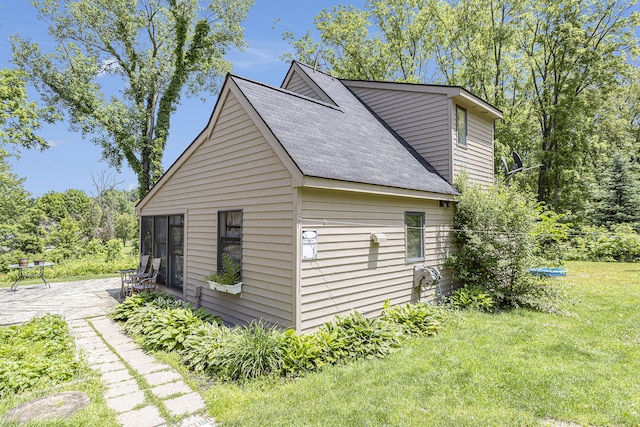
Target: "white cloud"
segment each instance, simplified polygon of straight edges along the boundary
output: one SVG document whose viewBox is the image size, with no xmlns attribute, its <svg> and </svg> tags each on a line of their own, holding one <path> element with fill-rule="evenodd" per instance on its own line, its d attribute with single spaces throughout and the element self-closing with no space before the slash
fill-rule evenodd
<svg viewBox="0 0 640 427">
<path fill-rule="evenodd" d="M 66 145 L 71 144 L 71 141 L 56 139 L 58 140 L 46 140 L 47 145 L 48 144 L 50 148 L 53 148 L 58 147 L 62 145 Z"/>
<path fill-rule="evenodd" d="M 228 54 L 227 59 L 232 62 L 234 74 L 249 75 L 253 74 L 258 70 L 273 69 L 287 67 L 280 57 L 289 49 L 289 44 L 285 41 L 248 40 L 249 46 L 242 52 L 238 50 L 234 50 Z"/>
<path fill-rule="evenodd" d="M 102 60 L 99 66 L 99 70 L 98 75 L 99 77 L 112 74 L 122 68 L 114 57 Z"/>
</svg>

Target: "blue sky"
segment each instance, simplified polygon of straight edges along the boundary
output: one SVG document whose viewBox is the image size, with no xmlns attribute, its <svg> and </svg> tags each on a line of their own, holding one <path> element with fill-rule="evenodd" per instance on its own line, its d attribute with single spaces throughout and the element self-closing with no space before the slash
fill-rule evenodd
<svg viewBox="0 0 640 427">
<path fill-rule="evenodd" d="M 364 0 L 347 1 L 315 0 L 256 0 L 245 23 L 245 40 L 250 44 L 244 53 L 234 51 L 227 57 L 233 64 L 233 73 L 276 86 L 280 85 L 289 66 L 279 58 L 282 54 L 291 50 L 287 42 L 283 41 L 281 36 L 284 31 L 291 31 L 299 37 L 312 26 L 313 19 L 322 9 L 341 4 L 351 4 L 361 8 Z M 88 140 L 83 140 L 80 134 L 69 131 L 66 123 L 44 127 L 40 133 L 52 145 L 46 151 L 22 150 L 20 159 L 10 161 L 13 172 L 20 177 L 25 178 L 24 187 L 36 198 L 49 191 L 63 192 L 68 189 L 80 189 L 91 195 L 95 193 L 92 177 L 110 169 L 107 163 L 100 161 L 101 155 L 100 149 Z M 182 103 L 172 118 L 171 129 L 163 160 L 165 169 L 169 167 L 205 126 L 217 99 L 217 94 L 210 94 L 204 104 L 198 99 L 182 97 Z M 40 43 L 43 48 L 47 41 L 46 25 L 37 20 L 35 12 L 28 0 L 0 0 L 0 66 L 11 68 L 9 36 L 18 33 L 23 37 Z M 137 177 L 124 165 L 117 179 L 124 182 L 117 188 L 126 189 L 136 188 Z M 33 97 L 37 97 L 36 92 L 30 92 Z M 274 22 L 279 19 L 274 29 Z"/>
</svg>

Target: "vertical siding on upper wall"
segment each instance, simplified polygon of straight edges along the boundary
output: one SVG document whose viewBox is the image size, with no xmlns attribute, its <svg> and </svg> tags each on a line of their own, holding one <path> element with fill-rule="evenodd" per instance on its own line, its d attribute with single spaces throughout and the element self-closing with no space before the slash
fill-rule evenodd
<svg viewBox="0 0 640 427">
<path fill-rule="evenodd" d="M 148 202 L 142 209 L 142 213 L 185 209 L 186 265 L 185 283 L 188 300 L 195 300 L 195 287 L 203 284 L 201 304 L 231 323 L 243 323 L 259 317 L 287 327 L 293 326 L 293 281 L 294 261 L 292 256 L 294 245 L 293 193 L 291 176 L 268 143 L 233 95 L 229 93 L 210 139 L 202 143 Z M 244 283 L 241 295 L 224 294 L 210 289 L 204 280 L 216 268 L 217 250 L 217 211 L 243 209 L 242 264 L 242 278 Z"/>
<path fill-rule="evenodd" d="M 467 147 L 457 145 L 456 114 L 456 105 L 452 103 L 452 127 L 454 154 L 453 160 L 454 174 L 454 178 L 464 173 L 471 181 L 485 185 L 493 185 L 494 181 L 494 158 L 493 135 L 493 122 L 485 119 L 474 113 L 471 109 L 467 110 Z"/>
<path fill-rule="evenodd" d="M 355 94 L 367 104 L 370 108 L 405 140 L 439 172 L 442 177 L 451 183 L 450 155 L 449 102 L 446 95 L 417 92 L 355 87 L 351 87 Z"/>
<path fill-rule="evenodd" d="M 293 72 L 293 73 L 287 85 L 284 89 L 318 100 L 322 101 L 322 99 L 316 92 L 297 72 Z"/>
<path fill-rule="evenodd" d="M 437 266 L 441 269 L 451 249 L 451 236 L 450 231 L 453 215 L 453 208 L 440 208 L 438 201 L 413 199 L 385 196 L 363 195 L 327 190 L 304 189 L 302 197 L 302 230 L 317 230 L 318 234 L 317 260 L 302 260 L 301 273 L 301 314 L 303 331 L 313 330 L 337 315 L 348 315 L 353 309 L 369 316 L 378 316 L 387 298 L 394 304 L 436 299 L 434 289 L 420 292 L 413 288 L 413 269 L 415 265 Z M 405 259 L 405 235 L 404 216 L 406 211 L 425 212 L 425 262 L 407 264 Z M 373 232 L 386 234 L 388 241 L 378 244 L 372 243 L 370 236 Z M 444 291 L 448 293 L 451 283 L 450 275 L 443 271 L 445 277 L 441 284 Z"/>
</svg>

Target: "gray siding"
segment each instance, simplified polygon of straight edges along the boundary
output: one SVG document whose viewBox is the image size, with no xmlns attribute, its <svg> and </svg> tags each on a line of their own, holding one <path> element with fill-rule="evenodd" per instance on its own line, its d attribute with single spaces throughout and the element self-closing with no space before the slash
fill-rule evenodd
<svg viewBox="0 0 640 427">
<path fill-rule="evenodd" d="M 243 323 L 259 317 L 288 328 L 294 324 L 294 233 L 292 177 L 235 97 L 231 92 L 225 100 L 211 137 L 199 146 L 142 208 L 141 214 L 185 212 L 185 274 L 186 298 L 195 301 L 195 286 L 203 285 L 200 304 L 232 323 Z M 217 211 L 231 209 L 243 209 L 243 247 L 242 264 L 243 290 L 241 295 L 230 295 L 211 290 L 203 279 L 216 269 L 217 249 Z"/>
<path fill-rule="evenodd" d="M 451 183 L 450 160 L 450 150 L 451 144 L 449 124 L 449 102 L 446 95 L 386 89 L 351 87 L 354 92 L 381 118 L 390 126 L 438 171 L 442 177 Z"/>
<path fill-rule="evenodd" d="M 301 260 L 301 330 L 306 331 L 315 329 L 338 314 L 347 316 L 353 309 L 369 316 L 378 316 L 385 300 L 389 299 L 393 305 L 435 299 L 434 290 L 419 292 L 413 288 L 413 266 L 418 265 L 437 266 L 441 269 L 451 249 L 451 237 L 450 230 L 453 214 L 453 208 L 440 208 L 438 201 L 356 194 L 336 191 L 304 189 L 302 199 L 302 214 L 301 225 L 303 230 L 316 230 L 318 234 L 318 256 L 316 260 Z M 406 211 L 425 212 L 425 262 L 406 264 L 405 259 L 405 239 L 404 216 Z M 374 232 L 384 233 L 389 240 L 378 245 L 371 242 L 370 235 Z M 445 277 L 441 284 L 444 291 L 448 293 L 451 283 L 449 274 L 443 270 Z"/>
<path fill-rule="evenodd" d="M 323 100 L 312 86 L 305 81 L 298 72 L 293 72 L 288 84 L 283 88 L 299 94 L 305 96 L 322 101 Z"/>
<path fill-rule="evenodd" d="M 456 105 L 452 105 L 452 130 L 454 151 L 453 156 L 454 178 L 463 173 L 467 175 L 472 182 L 476 182 L 485 185 L 493 185 L 494 181 L 494 158 L 493 135 L 493 122 L 482 118 L 471 110 L 467 110 L 467 143 L 466 147 L 457 144 L 457 134 L 455 116 Z"/>
</svg>

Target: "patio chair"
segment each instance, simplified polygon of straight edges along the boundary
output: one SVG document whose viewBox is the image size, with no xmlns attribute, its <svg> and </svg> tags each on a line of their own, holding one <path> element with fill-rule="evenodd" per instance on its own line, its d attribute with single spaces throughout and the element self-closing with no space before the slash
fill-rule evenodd
<svg viewBox="0 0 640 427">
<path fill-rule="evenodd" d="M 121 278 L 121 290 L 119 294 L 121 298 L 131 295 L 132 290 L 132 286 L 136 284 L 140 279 L 148 276 L 149 272 L 146 271 L 149 258 L 149 255 L 141 255 L 139 265 L 137 269 L 119 270 Z"/>
<path fill-rule="evenodd" d="M 146 291 L 155 291 L 156 287 L 156 282 L 160 267 L 162 258 L 154 258 L 152 261 L 151 266 L 148 277 L 139 280 L 133 285 L 132 290 L 135 293 Z"/>
<path fill-rule="evenodd" d="M 139 265 L 137 271 L 131 274 L 130 276 L 133 282 L 134 285 L 136 282 L 149 276 L 150 272 L 147 268 L 152 266 L 148 264 L 149 259 L 149 255 L 141 255 Z"/>
</svg>

